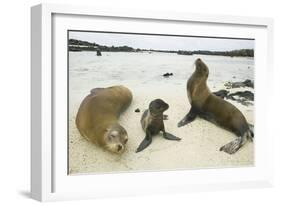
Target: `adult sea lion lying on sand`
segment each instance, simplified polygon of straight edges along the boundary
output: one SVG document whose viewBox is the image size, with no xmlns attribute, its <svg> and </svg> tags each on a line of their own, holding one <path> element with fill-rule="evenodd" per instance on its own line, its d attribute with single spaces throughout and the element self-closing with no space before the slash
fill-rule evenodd
<svg viewBox="0 0 281 206">
<path fill-rule="evenodd" d="M 141 119 L 141 123 L 142 127 L 146 134 L 146 136 L 137 149 L 136 152 L 139 152 L 143 150 L 151 144 L 153 136 L 158 134 L 161 130 L 163 132 L 163 136 L 165 139 L 172 140 L 181 140 L 181 139 L 165 131 L 164 122 L 163 123 L 164 117 L 163 112 L 167 110 L 170 106 L 162 100 L 160 99 L 156 99 L 149 104 L 149 109 L 145 110 L 143 114 Z"/>
<path fill-rule="evenodd" d="M 94 88 L 91 92 L 82 102 L 76 117 L 76 125 L 81 135 L 89 140 L 94 143 L 112 152 L 117 153 L 122 153 L 128 140 L 128 136 L 126 130 L 118 123 L 118 119 L 120 115 L 130 104 L 132 100 L 132 95 L 131 91 L 127 88 L 123 86 L 112 86 L 114 87 L 102 88 Z"/>
<path fill-rule="evenodd" d="M 238 136 L 235 140 L 221 147 L 220 150 L 230 154 L 232 154 L 239 150 L 246 142 L 248 139 L 252 141 L 253 136 L 254 138 L 253 128 L 247 122 L 244 116 L 235 106 L 210 92 L 206 82 L 209 74 L 209 70 L 207 66 L 201 59 L 196 59 L 195 64 L 196 68 L 194 72 L 187 82 L 187 93 L 191 108 L 187 115 L 178 123 L 178 127 L 183 126 L 193 121 L 198 116 L 218 125 L 230 131 L 234 132 Z"/>
</svg>

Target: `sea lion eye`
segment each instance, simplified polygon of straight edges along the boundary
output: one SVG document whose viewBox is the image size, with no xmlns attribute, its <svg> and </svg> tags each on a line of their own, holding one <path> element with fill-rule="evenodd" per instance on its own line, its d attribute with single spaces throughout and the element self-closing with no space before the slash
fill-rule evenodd
<svg viewBox="0 0 281 206">
<path fill-rule="evenodd" d="M 118 132 L 116 131 L 112 131 L 110 134 L 111 139 L 112 138 L 116 138 L 118 136 Z"/>
<path fill-rule="evenodd" d="M 126 144 L 128 140 L 129 139 L 125 139 L 124 142 L 124 144 Z"/>
</svg>

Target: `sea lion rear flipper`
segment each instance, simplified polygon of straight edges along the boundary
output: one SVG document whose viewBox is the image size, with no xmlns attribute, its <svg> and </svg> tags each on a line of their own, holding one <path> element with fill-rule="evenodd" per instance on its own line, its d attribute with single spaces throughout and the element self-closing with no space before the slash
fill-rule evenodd
<svg viewBox="0 0 281 206">
<path fill-rule="evenodd" d="M 254 137 L 254 125 L 248 123 L 250 135 L 252 137 L 249 137 L 252 141 Z"/>
<path fill-rule="evenodd" d="M 168 140 L 174 140 L 179 141 L 182 139 L 180 138 L 175 136 L 167 132 L 163 132 L 163 137 Z"/>
<path fill-rule="evenodd" d="M 143 150 L 150 145 L 152 141 L 152 137 L 150 136 L 146 136 L 137 149 L 136 152 L 137 153 Z"/>
<path fill-rule="evenodd" d="M 246 142 L 247 138 L 246 139 L 247 133 L 246 133 L 241 137 L 236 138 L 234 141 L 228 143 L 220 148 L 220 151 L 223 151 L 229 154 L 233 154 L 239 150 Z"/>
<path fill-rule="evenodd" d="M 187 115 L 178 123 L 178 127 L 181 127 L 193 121 L 194 121 L 197 116 L 197 111 L 196 113 L 194 107 L 191 107 L 191 108 Z"/>
</svg>

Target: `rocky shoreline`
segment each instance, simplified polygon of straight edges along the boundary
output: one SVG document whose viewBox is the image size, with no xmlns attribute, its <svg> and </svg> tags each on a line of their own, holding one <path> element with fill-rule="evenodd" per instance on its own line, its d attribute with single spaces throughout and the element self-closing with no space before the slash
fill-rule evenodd
<svg viewBox="0 0 281 206">
<path fill-rule="evenodd" d="M 197 50 L 193 51 L 177 50 L 166 50 L 146 49 L 134 48 L 126 45 L 122 46 L 112 46 L 98 45 L 100 44 L 74 39 L 69 39 L 68 41 L 68 45 L 69 51 L 74 52 L 88 51 L 92 51 L 97 52 L 98 50 L 101 52 L 147 52 L 150 54 L 153 52 L 174 53 L 180 55 L 212 55 L 219 56 L 240 57 L 254 57 L 254 50 L 252 49 L 244 49 L 228 51 L 213 51 Z"/>
<path fill-rule="evenodd" d="M 237 102 L 240 103 L 245 106 L 253 105 L 254 97 L 254 93 L 248 90 L 242 91 L 231 92 L 227 90 L 237 88 L 243 88 L 245 87 L 254 88 L 254 82 L 248 79 L 242 82 L 228 82 L 223 85 L 227 88 L 225 89 L 223 89 L 212 93 L 215 94 L 215 95 L 220 97 L 223 99 L 229 99 Z"/>
</svg>

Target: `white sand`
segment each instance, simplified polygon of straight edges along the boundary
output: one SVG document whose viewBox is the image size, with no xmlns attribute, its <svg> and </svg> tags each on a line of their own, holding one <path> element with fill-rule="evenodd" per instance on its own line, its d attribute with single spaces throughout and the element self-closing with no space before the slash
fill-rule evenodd
<svg viewBox="0 0 281 206">
<path fill-rule="evenodd" d="M 220 147 L 234 139 L 235 135 L 208 122 L 199 118 L 185 127 L 177 128 L 177 124 L 190 109 L 185 90 L 186 80 L 194 70 L 192 66 L 198 55 L 189 56 L 161 53 L 130 53 L 122 52 L 118 53 L 104 52 L 102 57 L 98 57 L 92 52 L 74 52 L 70 54 L 69 117 L 69 174 L 94 173 L 122 172 L 186 169 L 249 166 L 254 165 L 254 143 L 248 143 L 235 154 L 231 155 L 219 151 Z M 121 155 L 112 154 L 100 148 L 81 137 L 75 125 L 75 117 L 81 102 L 91 89 L 97 87 L 105 87 L 119 84 L 124 85 L 131 89 L 134 95 L 132 104 L 120 118 L 120 122 L 126 129 L 129 135 L 126 151 Z M 254 62 L 252 58 L 235 58 L 216 56 L 199 56 L 208 64 L 210 71 L 208 85 L 213 92 L 225 88 L 223 84 L 228 81 L 243 81 L 248 78 L 253 80 Z M 165 113 L 170 117 L 165 122 L 166 130 L 183 139 L 179 142 L 166 140 L 159 135 L 154 137 L 151 146 L 139 153 L 134 152 L 143 139 L 145 134 L 141 127 L 140 120 L 143 111 L 148 108 L 148 104 L 155 98 L 161 98 L 171 106 Z M 254 106 L 244 106 L 236 102 L 231 102 L 239 108 L 245 116 L 249 123 L 254 123 Z M 163 78 L 162 74 L 166 72 L 172 72 L 175 74 L 170 78 Z M 138 108 L 142 111 L 139 114 L 133 111 Z M 241 87 L 231 91 L 242 91 Z M 253 91 L 254 89 L 244 88 Z"/>
<path fill-rule="evenodd" d="M 198 168 L 250 166 L 254 164 L 254 143 L 248 143 L 235 154 L 231 155 L 219 151 L 220 147 L 234 139 L 235 135 L 208 122 L 199 118 L 188 125 L 177 129 L 177 123 L 186 114 L 190 107 L 184 90 L 182 91 L 176 91 L 176 99 L 173 92 L 166 89 L 159 94 L 150 90 L 143 91 L 139 90 L 134 90 L 134 98 L 132 104 L 124 114 L 120 117 L 120 122 L 126 129 L 129 135 L 126 152 L 121 155 L 112 154 L 104 150 L 89 142 L 79 135 L 78 131 L 75 126 L 75 115 L 78 109 L 80 101 L 75 107 L 70 115 L 70 134 L 69 155 L 70 174 L 85 173 L 99 173 L 121 171 L 136 171 L 159 170 L 190 169 Z M 169 115 L 169 119 L 165 121 L 165 126 L 167 131 L 183 139 L 178 142 L 166 140 L 160 135 L 154 137 L 151 145 L 146 149 L 138 154 L 134 152 L 143 139 L 145 134 L 141 128 L 140 119 L 143 111 L 147 108 L 150 101 L 160 96 L 165 101 L 169 103 L 170 107 L 165 114 Z M 246 117 L 249 123 L 253 123 L 253 106 L 244 106 L 238 103 L 230 101 L 241 110 Z M 141 109 L 140 113 L 133 112 L 137 108 Z"/>
</svg>

